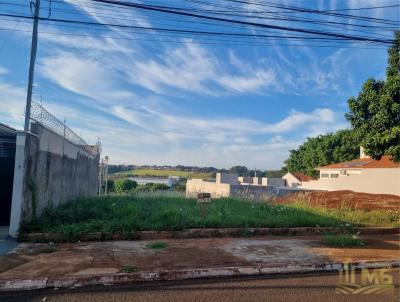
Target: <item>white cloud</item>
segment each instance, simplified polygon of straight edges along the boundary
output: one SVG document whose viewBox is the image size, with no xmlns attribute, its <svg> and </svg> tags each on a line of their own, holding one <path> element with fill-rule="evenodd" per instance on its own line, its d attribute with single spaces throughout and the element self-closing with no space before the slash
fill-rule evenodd
<svg viewBox="0 0 400 302">
<path fill-rule="evenodd" d="M 320 128 L 325 127 L 330 128 L 334 127 L 337 122 L 337 117 L 333 111 L 325 108 L 317 109 L 309 113 L 293 111 L 286 117 L 280 121 L 275 123 L 268 123 L 257 120 L 240 118 L 228 118 L 224 117 L 216 118 L 203 118 L 187 115 L 176 115 L 166 112 L 162 112 L 155 108 L 129 108 L 121 106 L 114 106 L 112 111 L 115 115 L 124 120 L 147 131 L 157 134 L 163 139 L 169 139 L 175 141 L 202 141 L 212 143 L 230 143 L 234 140 L 239 137 L 242 142 L 249 142 L 252 135 L 281 134 L 296 131 L 301 127 L 303 132 L 312 131 L 316 128 Z"/>
<path fill-rule="evenodd" d="M 0 92 L 1 98 L 0 105 L 1 121 L 14 127 L 20 128 L 23 123 L 24 108 L 26 97 L 26 92 L 25 88 L 13 85 L 8 83 L 0 82 Z"/>
<path fill-rule="evenodd" d="M 250 91 L 255 92 L 262 88 L 266 88 L 270 86 L 277 86 L 277 82 L 276 75 L 272 70 L 255 70 L 252 76 L 244 76 L 226 75 L 219 78 L 217 82 L 223 86 L 233 91 L 240 92 L 248 92 Z"/>
<path fill-rule="evenodd" d="M 142 62 L 136 62 L 132 70 L 128 71 L 132 82 L 139 84 L 156 93 L 164 93 L 167 89 L 176 88 L 201 93 L 214 94 L 222 89 L 222 91 L 247 92 L 257 92 L 272 86 L 274 87 L 278 86 L 276 76 L 273 70 L 264 68 L 256 68 L 247 63 L 242 62 L 231 54 L 232 62 L 231 66 L 222 65 L 214 55 L 198 45 L 187 41 L 189 43 L 180 48 L 172 49 L 167 50 L 158 60 L 153 59 Z M 237 70 L 229 71 L 229 67 L 235 67 Z M 247 64 L 246 69 L 242 66 Z"/>
<path fill-rule="evenodd" d="M 0 65 L 0 75 L 4 75 L 10 72 L 9 71 L 9 70 L 4 67 Z"/>
<path fill-rule="evenodd" d="M 118 89 L 119 84 L 118 81 L 122 77 L 112 69 L 99 62 L 89 58 L 79 58 L 71 53 L 61 52 L 56 55 L 41 60 L 39 67 L 39 71 L 43 76 L 59 85 L 63 88 L 73 92 L 79 94 L 92 98 L 105 103 L 111 100 L 122 101 L 132 99 L 135 95 L 131 92 L 124 89 Z"/>
</svg>

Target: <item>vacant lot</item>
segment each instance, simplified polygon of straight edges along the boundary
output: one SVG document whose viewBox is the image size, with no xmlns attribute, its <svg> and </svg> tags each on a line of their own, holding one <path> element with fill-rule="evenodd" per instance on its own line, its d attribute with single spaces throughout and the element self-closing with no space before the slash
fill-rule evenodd
<svg viewBox="0 0 400 302">
<path fill-rule="evenodd" d="M 254 203 L 232 199 L 221 199 L 212 201 L 209 205 L 199 204 L 193 199 L 189 199 L 176 195 L 142 194 L 144 195 L 118 195 L 99 198 L 89 198 L 68 203 L 56 208 L 46 210 L 43 215 L 23 228 L 28 232 L 48 232 L 63 233 L 66 237 L 71 238 L 80 233 L 97 232 L 126 233 L 135 230 L 177 230 L 208 227 L 215 228 L 236 227 L 240 228 L 257 227 L 294 227 L 317 226 L 325 227 L 334 226 L 399 226 L 399 212 L 378 210 L 372 211 L 341 209 L 312 208 L 302 203 L 296 203 L 288 205 L 277 205 L 265 203 Z"/>
<path fill-rule="evenodd" d="M 289 204 L 300 201 L 314 207 L 337 208 L 343 208 L 373 210 L 396 210 L 400 209 L 400 196 L 381 194 L 375 194 L 359 193 L 351 191 L 333 191 L 329 192 L 311 192 L 295 194 L 285 198 L 279 198 L 275 201 L 280 204 Z"/>
<path fill-rule="evenodd" d="M 117 174 L 127 174 L 137 176 L 153 176 L 160 177 L 177 176 L 191 179 L 196 178 L 202 179 L 205 178 L 211 178 L 213 174 L 209 173 L 195 172 L 187 171 L 169 170 L 147 169 L 135 169 L 137 170 L 132 170 L 124 172 Z"/>
</svg>

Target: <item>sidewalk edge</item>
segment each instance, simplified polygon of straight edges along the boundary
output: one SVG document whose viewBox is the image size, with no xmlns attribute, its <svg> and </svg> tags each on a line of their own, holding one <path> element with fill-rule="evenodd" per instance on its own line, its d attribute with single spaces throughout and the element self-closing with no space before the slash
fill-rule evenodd
<svg viewBox="0 0 400 302">
<path fill-rule="evenodd" d="M 295 265 L 284 267 L 239 266 L 235 267 L 205 268 L 178 270 L 156 271 L 152 272 L 148 271 L 129 273 L 121 273 L 102 275 L 78 276 L 70 276 L 59 278 L 52 278 L 18 279 L 14 280 L 0 281 L 0 293 L 9 292 L 33 290 L 51 288 L 74 288 L 90 286 L 131 284 L 140 282 L 182 280 L 217 277 L 218 278 L 226 277 L 249 276 L 283 275 L 290 274 L 328 272 L 338 271 L 344 268 L 344 263 L 325 263 L 321 264 L 308 266 L 300 265 Z M 389 268 L 400 267 L 400 260 L 392 260 L 390 261 L 366 262 L 351 262 L 346 264 L 357 270 L 362 269 Z"/>
</svg>

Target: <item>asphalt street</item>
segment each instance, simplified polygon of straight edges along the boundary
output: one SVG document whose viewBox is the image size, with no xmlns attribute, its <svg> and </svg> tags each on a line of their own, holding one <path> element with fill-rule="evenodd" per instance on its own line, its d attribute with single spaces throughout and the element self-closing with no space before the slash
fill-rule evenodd
<svg viewBox="0 0 400 302">
<path fill-rule="evenodd" d="M 400 301 L 399 288 L 399 269 L 395 269 L 388 272 L 393 278 L 394 287 L 389 293 L 379 294 L 372 293 L 366 294 L 340 294 L 336 293 L 338 279 L 338 273 L 320 274 L 315 274 L 261 278 L 238 278 L 224 279 L 163 282 L 114 287 L 103 287 L 68 290 L 54 290 L 4 295 L 0 296 L 0 300 L 5 302 L 12 301 L 56 301 L 63 302 L 82 301 L 86 302 L 109 301 L 136 301 L 140 302 L 169 301 L 181 301 L 185 302 L 210 301 L 232 302 L 241 301 L 296 301 L 300 302 L 321 301 L 326 302 L 335 301 L 382 301 L 386 302 L 395 301 Z M 361 280 L 360 273 L 356 273 L 356 279 Z"/>
</svg>

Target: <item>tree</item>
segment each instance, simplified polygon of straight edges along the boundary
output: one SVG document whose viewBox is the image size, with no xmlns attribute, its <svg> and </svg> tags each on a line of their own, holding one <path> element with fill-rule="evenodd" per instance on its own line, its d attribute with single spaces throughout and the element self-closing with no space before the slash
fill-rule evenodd
<svg viewBox="0 0 400 302">
<path fill-rule="evenodd" d="M 166 184 L 158 183 L 154 183 L 152 187 L 152 191 L 161 191 L 170 190 L 170 187 Z"/>
<path fill-rule="evenodd" d="M 284 168 L 280 169 L 282 170 L 269 170 L 264 172 L 265 177 L 274 178 L 280 178 L 286 174 L 287 172 L 288 171 Z"/>
<path fill-rule="evenodd" d="M 353 138 L 352 131 L 348 130 L 341 130 L 335 133 L 329 133 L 325 135 L 321 135 L 314 138 L 308 138 L 298 149 L 290 150 L 290 156 L 285 162 L 285 167 L 283 168 L 291 172 L 301 172 L 310 176 L 316 176 L 317 174 L 316 167 L 326 165 L 333 163 L 351 160 L 359 156 L 359 146 L 353 142 Z"/>
<path fill-rule="evenodd" d="M 238 174 L 240 176 L 247 176 L 249 172 L 250 171 L 246 168 L 248 167 L 242 166 L 234 166 L 229 169 L 229 173 Z"/>
<path fill-rule="evenodd" d="M 137 186 L 137 182 L 129 179 L 119 179 L 115 181 L 114 186 L 116 193 L 125 193 L 133 191 Z"/>
<path fill-rule="evenodd" d="M 386 80 L 382 80 L 368 79 L 364 84 L 357 98 L 352 97 L 348 101 L 350 112 L 345 115 L 347 120 L 351 123 L 356 141 L 364 148 L 365 153 L 375 159 L 379 159 L 384 155 L 392 155 L 395 161 L 400 161 L 400 30 L 396 34 L 394 45 L 388 51 L 388 66 L 386 72 Z"/>
</svg>

